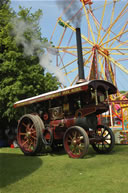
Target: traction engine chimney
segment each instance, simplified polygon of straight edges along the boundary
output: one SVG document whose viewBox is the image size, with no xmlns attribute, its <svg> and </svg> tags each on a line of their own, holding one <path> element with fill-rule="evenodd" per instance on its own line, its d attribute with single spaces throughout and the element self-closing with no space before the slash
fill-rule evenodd
<svg viewBox="0 0 128 193">
<path fill-rule="evenodd" d="M 80 28 L 76 28 L 76 35 L 77 49 L 78 63 L 78 71 L 79 81 L 78 79 L 77 83 L 85 82 L 86 80 L 85 81 L 84 70 L 83 59 L 82 50 L 81 35 L 81 33 Z"/>
</svg>

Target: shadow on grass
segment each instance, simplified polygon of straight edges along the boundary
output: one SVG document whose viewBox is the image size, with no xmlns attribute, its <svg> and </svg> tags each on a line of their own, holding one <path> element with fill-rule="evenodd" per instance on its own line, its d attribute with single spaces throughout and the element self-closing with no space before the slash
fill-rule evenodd
<svg viewBox="0 0 128 193">
<path fill-rule="evenodd" d="M 42 155 L 44 155 L 59 156 L 67 155 L 68 157 L 68 155 L 65 150 L 63 146 L 59 146 L 58 148 L 52 149 L 45 154 Z M 88 152 L 83 159 L 88 159 L 93 157 L 96 156 L 96 153 L 93 149 L 92 151 L 92 147 L 91 149 L 90 147 Z"/>
<path fill-rule="evenodd" d="M 114 155 L 120 153 L 122 153 L 126 151 L 126 148 L 128 148 L 128 145 L 115 145 L 115 146 L 110 152 L 106 153 L 99 153 L 95 151 L 91 145 L 90 145 L 87 153 L 84 157 L 83 159 L 89 159 L 94 157 L 98 155 L 102 155 L 106 156 L 104 155 L 108 156 L 111 155 L 109 156 Z M 44 150 L 42 154 L 44 156 L 48 155 L 55 156 L 61 156 L 66 155 L 68 156 L 66 152 L 65 151 L 63 146 L 60 146 L 60 147 L 53 149 L 47 149 L 49 150 L 44 152 Z"/>
<path fill-rule="evenodd" d="M 113 155 L 125 152 L 125 151 L 128 146 L 124 145 L 118 145 L 116 143 L 114 147 L 110 152 L 106 153 L 108 152 L 104 153 L 99 153 L 94 150 L 90 145 L 88 153 L 92 156 L 92 157 L 98 155 L 105 155 L 103 156 L 107 155 L 105 156 Z"/>
<path fill-rule="evenodd" d="M 42 160 L 38 157 L 35 156 L 31 157 L 18 154 L 6 153 L 0 153 L 0 188 L 2 188 L 10 184 L 14 183 L 27 176 L 30 175 L 42 165 Z"/>
<path fill-rule="evenodd" d="M 54 156 L 59 155 L 57 156 L 61 155 L 59 156 L 63 155 L 67 154 L 66 153 L 63 146 L 59 146 L 55 148 L 52 148 L 49 146 L 44 149 L 42 149 L 42 153 L 41 151 L 40 156 L 45 156 L 49 155 Z"/>
</svg>

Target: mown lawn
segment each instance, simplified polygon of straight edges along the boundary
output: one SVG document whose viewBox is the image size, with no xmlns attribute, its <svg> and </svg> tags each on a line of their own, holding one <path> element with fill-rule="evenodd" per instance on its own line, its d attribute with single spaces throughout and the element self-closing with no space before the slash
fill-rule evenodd
<svg viewBox="0 0 128 193">
<path fill-rule="evenodd" d="M 105 155 L 100 155 L 94 152 L 90 146 L 88 154 L 84 159 L 72 159 L 68 157 L 68 155 L 62 152 L 40 156 L 31 157 L 23 155 L 19 148 L 12 149 L 10 148 L 0 148 L 0 193 L 127 193 L 128 191 L 128 145 L 116 145 L 114 149 L 111 154 Z"/>
</svg>

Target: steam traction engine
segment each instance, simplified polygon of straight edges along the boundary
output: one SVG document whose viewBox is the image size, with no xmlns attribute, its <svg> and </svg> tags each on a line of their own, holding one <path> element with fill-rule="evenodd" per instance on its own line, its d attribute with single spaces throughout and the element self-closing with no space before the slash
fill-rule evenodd
<svg viewBox="0 0 128 193">
<path fill-rule="evenodd" d="M 34 155 L 38 154 L 42 151 L 43 147 L 48 145 L 52 147 L 56 145 L 60 144 L 64 145 L 65 150 L 70 157 L 75 158 L 80 158 L 84 157 L 88 150 L 89 144 L 91 144 L 94 150 L 99 153 L 107 153 L 111 151 L 114 145 L 114 136 L 111 130 L 104 125 L 98 125 L 97 119 L 97 115 L 101 114 L 107 111 L 109 107 L 108 104 L 109 95 L 115 94 L 117 90 L 115 86 L 109 82 L 102 80 L 92 80 L 88 82 L 84 80 L 83 64 L 82 58 L 80 32 L 79 27 L 76 31 L 77 36 L 78 58 L 79 81 L 78 84 L 60 90 L 54 91 L 30 98 L 16 102 L 14 105 L 15 108 L 20 107 L 26 107 L 31 108 L 32 105 L 37 107 L 36 112 L 28 113 L 22 116 L 19 121 L 18 126 L 18 135 L 17 137 L 19 146 L 25 155 Z"/>
</svg>

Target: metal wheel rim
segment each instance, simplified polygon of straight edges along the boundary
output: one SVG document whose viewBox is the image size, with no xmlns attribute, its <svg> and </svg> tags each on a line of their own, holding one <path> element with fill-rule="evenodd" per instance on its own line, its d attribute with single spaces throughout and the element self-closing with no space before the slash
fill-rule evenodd
<svg viewBox="0 0 128 193">
<path fill-rule="evenodd" d="M 99 127 L 96 132 L 98 136 L 103 137 L 103 141 L 99 142 L 95 142 L 94 144 L 99 151 L 106 151 L 110 149 L 112 144 L 112 136 L 110 132 L 109 132 L 107 128 L 103 127 Z"/>
<path fill-rule="evenodd" d="M 85 140 L 83 135 L 77 130 L 73 130 L 73 129 L 67 133 L 65 137 L 65 148 L 67 151 L 70 157 L 74 158 L 78 158 L 81 157 L 85 149 Z"/>
<path fill-rule="evenodd" d="M 22 119 L 20 125 L 19 124 L 18 138 L 19 144 L 24 151 L 29 152 L 33 152 L 35 149 L 37 145 L 37 132 L 33 122 L 30 118 L 26 117 Z"/>
</svg>

